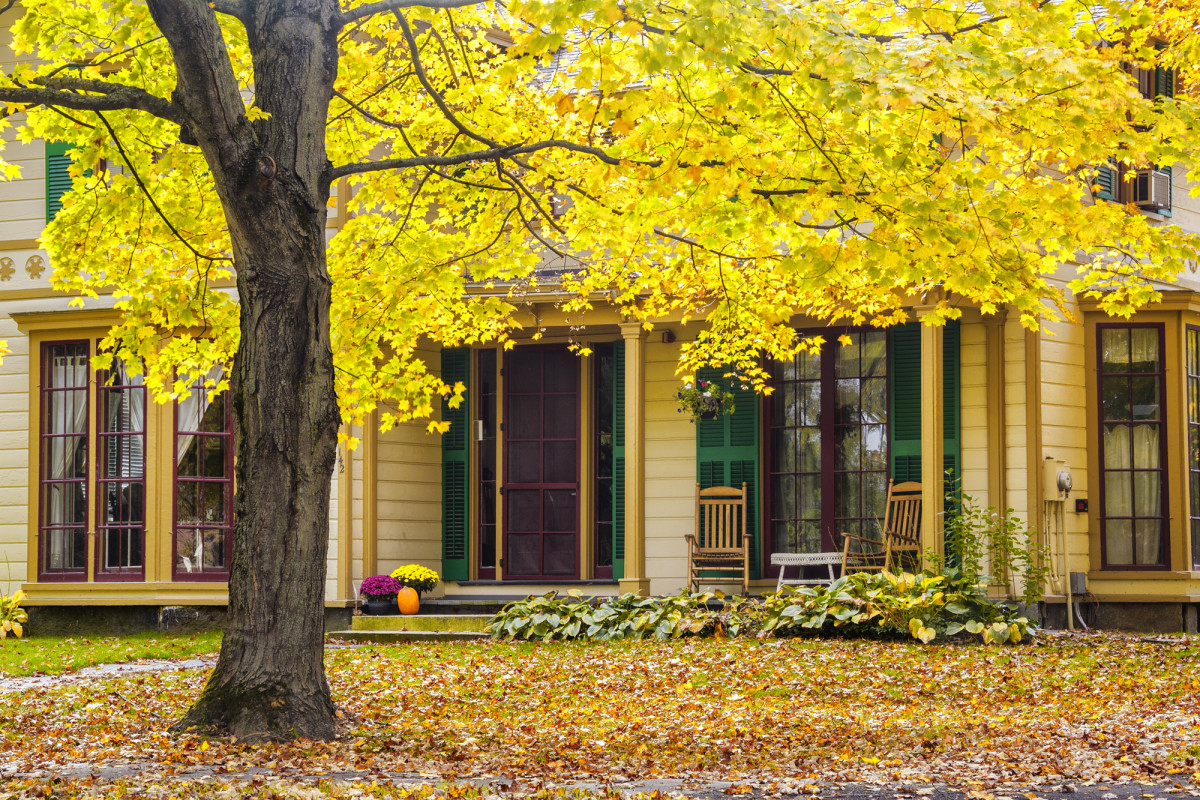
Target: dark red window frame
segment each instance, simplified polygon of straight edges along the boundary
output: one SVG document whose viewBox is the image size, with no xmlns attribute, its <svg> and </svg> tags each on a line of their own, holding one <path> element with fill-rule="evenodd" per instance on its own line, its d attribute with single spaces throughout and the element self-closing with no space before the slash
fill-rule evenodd
<svg viewBox="0 0 1200 800">
<path fill-rule="evenodd" d="M 822 335 L 826 340 L 820 351 L 820 364 L 813 377 L 784 381 L 779 378 L 784 373 L 778 363 L 773 365 L 774 391 L 764 399 L 763 443 L 765 543 L 764 552 L 788 552 L 788 543 L 777 541 L 776 522 L 789 519 L 819 524 L 820 552 L 838 552 L 842 544 L 839 535 L 843 530 L 849 531 L 856 523 L 862 524 L 883 514 L 882 503 L 876 515 L 868 514 L 860 483 L 858 513 L 846 516 L 838 504 L 838 478 L 849 482 L 849 476 L 882 473 L 884 497 L 890 472 L 891 422 L 890 350 L 887 333 L 872 327 L 854 327 L 845 329 L 801 331 L 799 335 Z M 881 469 L 864 469 L 860 458 L 859 469 L 844 469 L 838 466 L 837 433 L 852 428 L 860 431 L 869 426 L 861 421 L 850 423 L 836 419 L 837 385 L 839 379 L 861 380 L 865 377 L 883 380 L 884 444 Z M 838 336 L 883 332 L 885 344 L 882 375 L 862 376 L 861 369 L 854 375 L 837 375 L 834 355 L 841 346 L 837 340 Z M 821 501 L 820 515 L 809 518 L 776 518 L 776 480 L 787 475 L 809 475 L 818 482 Z M 774 440 L 776 431 L 803 429 L 819 432 L 820 441 L 816 468 L 804 470 L 798 462 L 793 470 L 780 469 Z M 783 425 L 777 425 L 775 412 L 786 400 L 783 383 L 814 383 L 818 386 L 817 421 L 810 424 L 800 424 L 785 417 Z M 770 568 L 770 574 L 774 574 L 778 568 Z M 802 402 L 798 393 L 796 403 Z"/>
<path fill-rule="evenodd" d="M 45 582 L 60 582 L 83 581 L 87 579 L 87 540 L 89 528 L 87 493 L 89 489 L 90 405 L 91 355 L 90 340 L 76 339 L 41 343 L 41 375 L 39 391 L 39 423 L 38 566 L 38 580 Z M 50 398 L 56 393 L 79 392 L 83 392 L 84 425 L 82 434 L 71 433 L 56 434 L 47 431 L 48 416 L 51 408 Z M 65 487 L 72 485 L 82 485 L 82 499 L 80 506 L 84 512 L 83 525 L 61 523 L 51 524 L 47 518 L 49 511 L 48 499 L 52 486 Z M 82 478 L 53 478 L 47 473 L 51 469 L 50 444 L 57 439 L 78 438 L 82 436 L 83 453 Z M 83 385 L 52 387 L 54 349 L 82 346 L 85 360 Z M 84 553 L 76 568 L 50 569 L 48 556 L 50 536 L 59 535 L 65 539 L 69 536 L 82 536 Z M 64 557 L 70 549 L 64 541 L 63 551 Z"/>
<path fill-rule="evenodd" d="M 203 581 L 222 582 L 228 580 L 232 554 L 234 479 L 234 443 L 232 419 L 232 406 L 227 391 L 213 400 L 222 402 L 224 413 L 224 431 L 193 431 L 180 428 L 179 403 L 174 403 L 171 457 L 172 463 L 172 576 L 175 581 Z M 180 434 L 208 439 L 224 438 L 224 476 L 219 478 L 204 476 L 183 476 L 179 475 L 178 441 Z M 219 525 L 201 522 L 181 524 L 179 518 L 180 483 L 187 484 L 223 484 L 224 519 Z M 202 537 L 204 531 L 223 530 L 226 567 L 222 569 L 204 569 L 202 561 L 193 572 L 180 567 L 179 539 L 181 530 L 189 530 Z M 202 459 L 203 441 L 197 449 L 198 464 Z M 193 387 L 192 392 L 207 390 Z M 200 427 L 203 427 L 201 414 Z"/>
<path fill-rule="evenodd" d="M 110 371 L 96 373 L 96 397 L 97 411 L 96 426 L 95 503 L 96 537 L 94 574 L 96 581 L 145 581 L 145 539 L 146 477 L 145 469 L 147 393 L 143 384 L 109 385 Z M 106 430 L 110 399 L 123 392 L 140 394 L 143 416 L 140 430 Z M 141 438 L 142 463 L 140 476 L 108 475 L 105 455 L 110 442 L 118 448 L 118 454 L 126 443 L 121 440 Z M 139 553 L 139 564 L 106 566 L 106 547 L 114 543 L 120 552 Z M 118 498 L 116 518 L 110 521 L 105 507 L 110 486 L 115 486 Z"/>
<path fill-rule="evenodd" d="M 1101 323 L 1096 326 L 1097 429 L 1099 460 L 1099 507 L 1101 564 L 1103 569 L 1114 571 L 1164 571 L 1170 569 L 1169 506 L 1169 486 L 1167 464 L 1167 414 L 1165 368 L 1165 329 L 1162 323 Z M 1129 372 L 1104 372 L 1103 342 L 1105 330 L 1156 330 L 1158 340 L 1158 369 L 1154 372 L 1133 371 L 1132 352 Z M 1158 464 L 1155 468 L 1133 466 L 1133 426 L 1140 425 L 1158 425 Z M 1156 519 L 1160 521 L 1160 563 L 1136 563 L 1136 521 Z M 1124 425 L 1130 427 L 1130 466 L 1108 468 L 1105 446 L 1105 425 Z M 1131 546 L 1134 564 L 1109 564 L 1108 531 L 1110 519 L 1114 521 L 1130 520 Z M 1158 517 L 1137 514 L 1136 474 L 1156 472 L 1160 475 L 1160 507 Z M 1158 413 L 1155 419 L 1136 418 L 1133 411 L 1133 382 L 1134 378 L 1153 378 L 1157 380 L 1158 398 Z M 1109 515 L 1107 505 L 1108 476 L 1110 472 L 1128 472 L 1132 490 L 1129 515 Z M 1105 378 L 1130 380 L 1129 395 L 1130 419 L 1106 418 L 1105 404 Z"/>
</svg>

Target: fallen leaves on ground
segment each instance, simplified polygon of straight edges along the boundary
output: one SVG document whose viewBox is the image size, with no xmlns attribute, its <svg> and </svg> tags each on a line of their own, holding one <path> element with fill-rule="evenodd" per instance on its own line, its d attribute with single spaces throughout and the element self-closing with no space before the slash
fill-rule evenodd
<svg viewBox="0 0 1200 800">
<path fill-rule="evenodd" d="M 326 659 L 334 697 L 343 714 L 344 735 L 338 740 L 252 747 L 226 740 L 165 733 L 202 686 L 206 671 L 179 671 L 42 688 L 23 693 L 0 720 L 0 759 L 8 773 L 76 765 L 145 764 L 166 774 L 200 765 L 212 765 L 219 777 L 263 768 L 280 777 L 415 771 L 446 780 L 488 775 L 524 776 L 547 782 L 676 776 L 762 782 L 776 776 L 826 781 L 936 782 L 975 791 L 1001 785 L 1048 786 L 1066 781 L 1191 783 L 1200 765 L 1200 648 L 1194 640 L 1095 635 L 1047 638 L 1034 645 L 1001 650 L 976 646 L 850 641 L 685 640 L 676 642 L 516 644 L 490 642 L 378 645 L 332 649 Z"/>
</svg>

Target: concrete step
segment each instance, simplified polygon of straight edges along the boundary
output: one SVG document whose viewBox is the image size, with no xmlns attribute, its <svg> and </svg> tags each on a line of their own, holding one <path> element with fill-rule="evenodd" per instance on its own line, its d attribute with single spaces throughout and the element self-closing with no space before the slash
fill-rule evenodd
<svg viewBox="0 0 1200 800">
<path fill-rule="evenodd" d="M 483 614 L 421 614 L 417 615 L 363 615 L 353 616 L 351 629 L 356 632 L 394 632 L 403 631 L 483 633 L 487 622 L 491 619 L 491 615 Z"/>
<path fill-rule="evenodd" d="M 444 641 L 466 641 L 487 639 L 486 633 L 475 631 L 437 631 L 415 630 L 349 630 L 326 633 L 327 638 L 339 641 L 373 643 L 406 642 L 425 641 L 429 642 Z"/>
</svg>

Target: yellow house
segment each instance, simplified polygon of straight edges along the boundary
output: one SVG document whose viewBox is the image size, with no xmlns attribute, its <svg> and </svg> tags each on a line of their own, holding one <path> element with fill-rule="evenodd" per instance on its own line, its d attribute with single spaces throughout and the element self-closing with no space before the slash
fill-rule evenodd
<svg viewBox="0 0 1200 800">
<path fill-rule="evenodd" d="M 743 393 L 731 415 L 696 422 L 679 411 L 678 349 L 700 329 L 668 318 L 649 330 L 597 312 L 582 337 L 594 354 L 583 359 L 569 353 L 568 341 L 580 341 L 548 292 L 531 297 L 522 312 L 545 334 L 512 349 L 428 350 L 429 364 L 468 389 L 446 436 L 428 435 L 421 424 L 353 431 L 363 446 L 342 451 L 333 477 L 326 601 L 333 613 L 347 614 L 361 578 L 413 561 L 439 570 L 446 596 L 519 595 L 575 586 L 590 594 L 678 592 L 686 584 L 686 535 L 694 525 L 694 486 L 748 484 L 751 490 L 753 590 L 774 588 L 771 553 L 836 551 L 840 532 L 869 530 L 881 516 L 888 478 L 922 482 L 924 544 L 940 549 L 944 477 L 949 468 L 978 505 L 1012 510 L 1051 552 L 1045 615 L 1061 626 L 1073 573 L 1079 618 L 1103 625 L 1194 632 L 1200 599 L 1200 281 L 1186 275 L 1156 303 L 1128 320 L 1107 319 L 1086 300 L 1071 300 L 1075 320 L 1029 332 L 1012 316 L 963 308 L 961 319 L 943 328 L 911 323 L 891 329 L 830 329 L 797 315 L 794 327 L 826 337 L 821 353 L 773 365 L 774 393 L 764 399 Z M 36 241 L 64 189 L 64 154 L 38 141 L 9 144 L 5 157 L 21 166 L 23 178 L 0 187 L 0 336 L 13 348 L 0 370 L 0 589 L 25 589 L 35 619 L 104 611 L 145 619 L 168 607 L 221 608 L 226 602 L 233 485 L 230 413 L 224 398 L 155 404 L 135 377 L 97 374 L 91 359 L 115 312 L 105 296 L 74 310 L 48 287 L 49 263 Z M 1200 211 L 1179 174 L 1164 172 L 1168 195 L 1133 199 L 1158 220 L 1200 232 Z"/>
</svg>

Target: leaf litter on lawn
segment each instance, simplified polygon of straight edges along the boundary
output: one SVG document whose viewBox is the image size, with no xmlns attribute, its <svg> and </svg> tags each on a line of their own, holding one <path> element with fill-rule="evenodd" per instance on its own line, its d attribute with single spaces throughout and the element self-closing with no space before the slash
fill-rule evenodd
<svg viewBox="0 0 1200 800">
<path fill-rule="evenodd" d="M 686 640 L 670 642 L 538 644 L 464 643 L 377 645 L 330 650 L 327 670 L 344 728 L 340 740 L 251 747 L 226 739 L 164 732 L 202 687 L 206 671 L 173 672 L 45 688 L 23 694 L 0 722 L 0 761 L 8 775 L 70 764 L 144 763 L 169 772 L 205 764 L 226 775 L 257 768 L 292 777 L 341 773 L 418 772 L 445 779 L 503 775 L 531 777 L 549 784 L 663 776 L 763 781 L 775 776 L 825 781 L 936 782 L 973 790 L 1003 785 L 1045 786 L 1074 782 L 1191 782 L 1200 768 L 1200 649 L 1189 639 L 1153 641 L 1132 635 L 1044 637 L 1036 644 L 1008 648 L 830 640 Z"/>
</svg>

